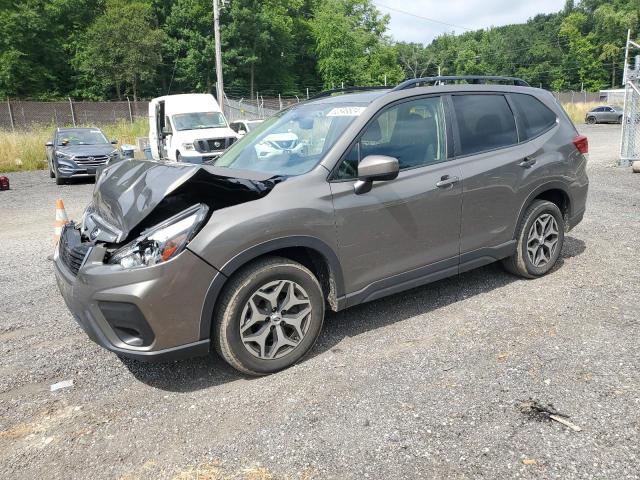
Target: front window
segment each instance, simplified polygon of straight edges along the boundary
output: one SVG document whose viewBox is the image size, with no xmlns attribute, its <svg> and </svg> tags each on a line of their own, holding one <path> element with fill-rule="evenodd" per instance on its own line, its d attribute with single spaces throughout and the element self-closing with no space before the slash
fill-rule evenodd
<svg viewBox="0 0 640 480">
<path fill-rule="evenodd" d="M 318 164 L 357 116 L 365 110 L 367 104 L 357 103 L 342 104 L 330 103 L 304 104 L 282 112 L 267 120 L 252 130 L 217 160 L 216 166 L 250 170 L 280 175 L 298 175 L 308 172 Z"/>
<path fill-rule="evenodd" d="M 78 129 L 76 130 L 68 130 L 57 132 L 57 145 L 66 146 L 89 145 L 101 145 L 110 143 L 99 129 Z"/>
<path fill-rule="evenodd" d="M 195 112 L 191 113 L 177 114 L 172 116 L 174 126 L 176 131 L 193 130 L 226 127 L 227 124 L 221 112 Z"/>
</svg>

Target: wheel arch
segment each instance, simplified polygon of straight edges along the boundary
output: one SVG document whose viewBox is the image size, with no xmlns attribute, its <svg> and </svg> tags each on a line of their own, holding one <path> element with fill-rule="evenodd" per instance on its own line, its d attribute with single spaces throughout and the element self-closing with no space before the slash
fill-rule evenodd
<svg viewBox="0 0 640 480">
<path fill-rule="evenodd" d="M 343 307 L 344 289 L 344 283 L 342 270 L 337 254 L 324 242 L 314 237 L 304 236 L 293 236 L 271 240 L 252 247 L 238 254 L 223 266 L 213 280 L 207 292 L 201 315 L 200 334 L 201 339 L 210 338 L 212 322 L 218 299 L 229 278 L 241 268 L 261 258 L 268 256 L 280 256 L 300 263 L 312 271 L 320 283 L 322 287 L 326 302 L 332 310 L 337 311 Z"/>
<path fill-rule="evenodd" d="M 547 200 L 557 205 L 561 212 L 566 223 L 572 214 L 572 201 L 571 196 L 566 185 L 561 182 L 553 182 L 542 185 L 537 188 L 529 195 L 519 211 L 518 218 L 513 234 L 514 239 L 519 225 L 527 208 L 536 200 Z"/>
</svg>

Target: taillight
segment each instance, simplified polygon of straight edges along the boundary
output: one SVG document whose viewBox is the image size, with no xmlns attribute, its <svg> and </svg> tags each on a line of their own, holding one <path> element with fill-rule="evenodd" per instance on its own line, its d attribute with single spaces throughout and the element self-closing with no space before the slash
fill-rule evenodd
<svg viewBox="0 0 640 480">
<path fill-rule="evenodd" d="M 589 149 L 588 138 L 584 135 L 578 135 L 580 136 L 576 136 L 573 140 L 573 143 L 579 152 L 583 154 L 587 154 Z"/>
</svg>

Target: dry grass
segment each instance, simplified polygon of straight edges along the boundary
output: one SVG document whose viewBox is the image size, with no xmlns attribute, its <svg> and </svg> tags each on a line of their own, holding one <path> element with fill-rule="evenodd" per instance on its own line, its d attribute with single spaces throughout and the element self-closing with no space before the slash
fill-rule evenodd
<svg viewBox="0 0 640 480">
<path fill-rule="evenodd" d="M 233 479 L 246 480 L 274 480 L 273 475 L 266 469 L 262 467 L 255 467 L 244 469 L 240 472 L 233 474 L 224 470 L 220 462 L 214 462 L 212 463 L 203 463 L 194 467 L 190 467 L 176 475 L 172 480 L 229 480 Z"/>
<path fill-rule="evenodd" d="M 575 125 L 585 123 L 585 117 L 587 112 L 596 107 L 600 105 L 600 103 L 590 102 L 585 103 L 583 102 L 576 103 L 566 103 L 562 105 L 565 110 Z"/>
<path fill-rule="evenodd" d="M 27 131 L 18 131 L 14 132 L 0 131 L 0 172 L 8 172 L 45 169 L 47 165 L 45 143 L 51 140 L 52 133 L 55 127 L 54 125 L 40 125 Z M 112 124 L 99 126 L 109 139 L 116 139 L 122 144 L 126 143 L 134 144 L 137 137 L 148 137 L 148 121 L 144 119 L 139 119 L 132 124 L 126 121 L 122 121 L 116 124 Z"/>
</svg>

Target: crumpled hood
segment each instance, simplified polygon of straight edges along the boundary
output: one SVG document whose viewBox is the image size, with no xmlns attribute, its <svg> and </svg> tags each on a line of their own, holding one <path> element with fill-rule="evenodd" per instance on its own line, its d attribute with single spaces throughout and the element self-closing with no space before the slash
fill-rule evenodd
<svg viewBox="0 0 640 480">
<path fill-rule="evenodd" d="M 169 196 L 178 192 L 189 194 L 191 190 L 204 197 L 201 201 L 209 203 L 212 210 L 257 199 L 267 194 L 283 178 L 274 178 L 269 174 L 220 167 L 142 160 L 125 160 L 104 169 L 95 185 L 92 203 L 87 207 L 83 221 L 83 231 L 91 240 L 112 243 L 120 243 Z"/>
</svg>

